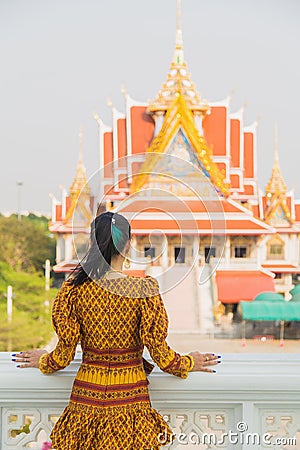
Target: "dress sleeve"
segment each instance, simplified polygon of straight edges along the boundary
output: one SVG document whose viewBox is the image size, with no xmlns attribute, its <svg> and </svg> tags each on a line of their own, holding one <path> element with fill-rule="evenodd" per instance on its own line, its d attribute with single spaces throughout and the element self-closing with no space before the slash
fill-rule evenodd
<svg viewBox="0 0 300 450">
<path fill-rule="evenodd" d="M 69 365 L 74 358 L 77 344 L 80 338 L 80 325 L 76 317 L 74 305 L 74 301 L 76 298 L 76 287 L 69 282 L 65 282 L 59 291 L 53 303 L 52 312 L 52 323 L 58 338 L 58 342 L 54 350 L 50 353 L 46 353 L 42 355 L 39 361 L 39 367 L 42 373 L 48 374 L 64 368 Z"/>
<path fill-rule="evenodd" d="M 194 362 L 192 356 L 188 355 L 181 355 L 169 347 L 166 341 L 168 333 L 168 317 L 161 297 L 159 291 L 158 281 L 151 277 L 147 277 L 144 282 L 144 296 L 140 299 L 141 303 L 141 313 L 140 334 L 142 342 L 148 349 L 153 360 L 163 371 L 182 378 L 186 378 L 190 370 L 192 370 Z"/>
</svg>

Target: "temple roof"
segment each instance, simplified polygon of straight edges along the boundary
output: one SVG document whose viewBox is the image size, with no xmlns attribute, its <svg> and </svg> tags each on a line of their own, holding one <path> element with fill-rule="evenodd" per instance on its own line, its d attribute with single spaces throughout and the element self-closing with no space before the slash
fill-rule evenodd
<svg viewBox="0 0 300 450">
<path fill-rule="evenodd" d="M 170 66 L 170 69 L 167 75 L 167 79 L 164 83 L 155 100 L 149 104 L 148 111 L 154 113 L 154 112 L 165 111 L 169 108 L 178 94 L 182 95 L 191 110 L 204 116 L 209 109 L 208 104 L 202 102 L 199 94 L 194 84 L 191 80 L 190 72 L 188 72 L 187 65 L 184 59 L 183 44 L 181 25 L 181 1 L 177 0 L 177 24 L 175 50 L 173 59 Z"/>
<path fill-rule="evenodd" d="M 177 93 L 171 106 L 166 114 L 160 131 L 153 141 L 151 145 L 146 152 L 146 158 L 139 172 L 134 177 L 130 189 L 131 193 L 140 190 L 146 182 L 153 170 L 156 164 L 165 152 L 171 140 L 180 127 L 185 131 L 194 149 L 203 172 L 208 175 L 216 190 L 226 197 L 230 195 L 230 188 L 229 184 L 225 182 L 224 177 L 217 165 L 212 158 L 212 153 L 206 142 L 204 137 L 200 135 L 195 125 L 192 113 L 183 95 Z"/>
</svg>

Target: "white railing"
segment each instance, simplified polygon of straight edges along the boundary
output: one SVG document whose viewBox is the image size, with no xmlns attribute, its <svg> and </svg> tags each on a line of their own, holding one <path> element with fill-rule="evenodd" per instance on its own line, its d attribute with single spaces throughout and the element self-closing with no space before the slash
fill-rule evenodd
<svg viewBox="0 0 300 450">
<path fill-rule="evenodd" d="M 224 354 L 222 363 L 218 365 L 216 374 L 190 373 L 186 380 L 165 374 L 156 369 L 150 377 L 150 392 L 153 405 L 168 420 L 176 435 L 176 440 L 173 445 L 162 448 L 191 449 L 231 449 L 235 450 L 278 449 L 300 449 L 300 356 L 296 354 Z M 67 403 L 73 380 L 80 363 L 80 354 L 77 354 L 76 359 L 68 368 L 53 375 L 43 375 L 36 369 L 17 369 L 10 361 L 10 353 L 0 353 L 1 450 L 32 448 L 40 449 L 42 441 L 46 440 L 57 418 Z M 281 439 L 281 443 L 267 444 L 270 438 Z M 230 435 L 224 438 L 224 432 Z M 289 438 L 289 446 L 285 445 Z M 199 445 L 203 441 L 207 444 Z"/>
</svg>

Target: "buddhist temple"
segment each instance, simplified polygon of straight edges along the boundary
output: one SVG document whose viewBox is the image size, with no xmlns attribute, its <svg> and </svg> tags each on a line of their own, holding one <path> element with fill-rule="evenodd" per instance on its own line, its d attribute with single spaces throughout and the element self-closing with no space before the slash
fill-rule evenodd
<svg viewBox="0 0 300 450">
<path fill-rule="evenodd" d="M 178 0 L 177 23 L 174 54 L 165 81 L 154 99 L 147 102 L 136 101 L 123 89 L 124 109 L 121 113 L 112 107 L 112 125 L 105 125 L 99 116 L 95 115 L 99 133 L 99 189 L 91 194 L 82 160 L 82 141 L 75 177 L 68 194 L 64 189 L 61 202 L 52 197 L 53 211 L 50 232 L 57 234 L 57 263 L 55 273 L 68 274 L 87 244 L 89 224 L 94 214 L 107 210 L 116 211 L 126 216 L 131 223 L 133 239 L 130 256 L 131 264 L 130 272 L 142 275 L 149 274 L 158 278 L 173 330 L 206 332 L 213 327 L 215 312 L 221 307 L 234 312 L 239 302 L 243 300 L 252 301 L 257 294 L 266 291 L 278 291 L 289 300 L 289 292 L 300 274 L 299 260 L 300 212 L 300 200 L 295 200 L 293 190 L 289 190 L 282 176 L 279 163 L 277 128 L 275 132 L 274 161 L 270 179 L 264 191 L 259 188 L 257 174 L 257 123 L 244 124 L 244 108 L 231 112 L 230 96 L 218 102 L 205 101 L 200 95 L 192 78 L 185 60 L 181 24 L 181 4 Z"/>
</svg>

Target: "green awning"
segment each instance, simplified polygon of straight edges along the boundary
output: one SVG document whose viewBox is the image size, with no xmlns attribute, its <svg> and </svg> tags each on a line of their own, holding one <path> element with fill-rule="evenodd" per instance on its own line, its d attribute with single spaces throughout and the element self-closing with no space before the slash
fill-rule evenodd
<svg viewBox="0 0 300 450">
<path fill-rule="evenodd" d="M 244 320 L 252 320 L 279 321 L 300 321 L 300 302 L 291 302 L 293 301 L 285 302 L 278 301 L 258 301 L 247 302 L 243 301 L 241 302 L 242 314 Z"/>
<path fill-rule="evenodd" d="M 290 294 L 293 296 L 297 295 L 295 294 L 300 294 L 300 284 L 296 284 L 298 285 L 295 285 L 293 289 L 290 290 Z"/>
<path fill-rule="evenodd" d="M 300 302 L 300 290 L 298 293 L 293 295 L 293 297 L 289 300 L 292 302 Z"/>
<path fill-rule="evenodd" d="M 281 294 L 276 292 L 266 291 L 264 292 L 262 292 L 255 297 L 253 301 L 257 302 L 257 301 L 261 302 L 262 301 L 280 301 L 285 302 L 284 296 Z"/>
</svg>

